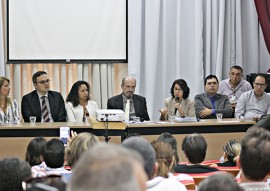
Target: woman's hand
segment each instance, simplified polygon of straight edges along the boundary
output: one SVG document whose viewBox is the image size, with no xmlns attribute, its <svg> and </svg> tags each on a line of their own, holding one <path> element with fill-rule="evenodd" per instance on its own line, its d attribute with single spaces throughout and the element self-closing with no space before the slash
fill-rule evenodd
<svg viewBox="0 0 270 191">
<path fill-rule="evenodd" d="M 167 113 L 167 109 L 164 109 L 164 108 L 160 110 L 159 111 L 161 115 L 160 116 L 160 120 L 166 120 Z"/>
</svg>

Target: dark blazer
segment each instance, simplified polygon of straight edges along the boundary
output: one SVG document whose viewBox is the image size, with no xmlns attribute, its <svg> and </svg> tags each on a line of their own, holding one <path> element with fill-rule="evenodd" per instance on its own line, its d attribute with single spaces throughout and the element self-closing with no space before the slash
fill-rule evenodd
<svg viewBox="0 0 270 191">
<path fill-rule="evenodd" d="M 145 97 L 140 96 L 135 94 L 134 93 L 132 97 L 134 104 L 135 114 L 136 116 L 144 119 L 145 120 L 150 120 L 147 110 L 146 100 Z M 123 104 L 123 99 L 122 94 L 115 96 L 108 99 L 107 104 L 107 109 L 120 109 L 124 111 Z"/>
<path fill-rule="evenodd" d="M 220 171 L 216 168 L 214 168 L 204 165 L 198 165 L 200 164 L 195 165 L 191 165 L 189 166 L 184 164 L 180 165 L 179 164 L 174 167 L 174 172 L 179 173 L 204 173 L 213 172 Z"/>
<path fill-rule="evenodd" d="M 233 117 L 233 111 L 231 107 L 230 102 L 227 96 L 226 95 L 216 94 L 215 99 L 215 108 L 214 108 L 210 99 L 205 92 L 204 94 L 199 94 L 195 96 L 194 101 L 195 113 L 197 118 L 200 118 L 199 113 L 199 112 L 205 108 L 214 109 L 217 111 L 215 112 L 218 113 L 222 111 L 223 115 L 223 118 L 229 118 Z M 211 115 L 204 117 L 209 119 L 212 118 L 216 118 L 216 116 L 212 114 Z"/>
<path fill-rule="evenodd" d="M 29 117 L 32 116 L 36 116 L 36 120 L 37 122 L 41 122 L 41 109 L 40 102 L 36 89 L 28 94 L 24 95 L 22 99 L 21 109 L 23 118 L 25 122 L 29 122 Z M 62 95 L 58 92 L 52 91 L 48 91 L 48 98 L 50 107 L 51 115 L 55 123 L 56 122 L 66 122 L 66 116 L 67 118 L 64 101 Z"/>
</svg>

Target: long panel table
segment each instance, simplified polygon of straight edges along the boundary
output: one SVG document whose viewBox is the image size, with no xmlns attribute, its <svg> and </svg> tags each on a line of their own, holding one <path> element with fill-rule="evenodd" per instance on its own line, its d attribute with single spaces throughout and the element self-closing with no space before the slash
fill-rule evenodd
<svg viewBox="0 0 270 191">
<path fill-rule="evenodd" d="M 217 123 L 216 120 L 202 120 L 199 122 L 179 123 L 159 122 L 147 122 L 135 124 L 129 124 L 113 122 L 109 122 L 107 127 L 109 136 L 111 137 L 110 142 L 119 143 L 124 139 L 127 134 L 136 132 L 142 135 L 147 139 L 151 141 L 157 138 L 157 136 L 164 132 L 168 132 L 174 134 L 178 141 L 179 153 L 180 151 L 182 138 L 188 134 L 196 132 L 202 134 L 206 139 L 208 143 L 209 151 L 207 155 L 207 159 L 212 159 L 220 155 L 219 151 L 224 143 L 230 139 L 240 139 L 244 132 L 255 122 L 251 121 L 239 122 L 234 119 L 226 119 L 221 123 Z M 59 128 L 63 126 L 67 126 L 78 133 L 83 132 L 89 132 L 98 136 L 102 142 L 104 139 L 106 124 L 101 122 L 95 123 L 82 122 L 72 123 L 71 122 L 61 123 L 56 122 L 54 123 L 36 123 L 34 126 L 29 123 L 25 123 L 9 125 L 9 124 L 0 126 L 0 158 L 11 156 L 16 156 L 24 159 L 26 148 L 31 139 L 38 136 L 43 136 L 49 139 L 53 137 L 59 137 Z"/>
</svg>

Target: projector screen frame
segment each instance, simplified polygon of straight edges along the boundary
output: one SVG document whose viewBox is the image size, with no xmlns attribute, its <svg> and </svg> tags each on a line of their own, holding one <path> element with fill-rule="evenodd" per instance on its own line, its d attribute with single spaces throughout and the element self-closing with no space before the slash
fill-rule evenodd
<svg viewBox="0 0 270 191">
<path fill-rule="evenodd" d="M 128 0 L 125 0 L 126 4 L 126 27 L 125 34 L 126 32 L 125 38 L 126 54 L 124 59 L 67 59 L 69 58 L 65 59 L 10 59 L 10 52 L 9 33 L 9 0 L 7 0 L 6 11 L 6 34 L 7 40 L 6 38 L 7 45 L 6 43 L 7 51 L 7 59 L 6 64 L 21 64 L 30 63 L 28 64 L 42 63 L 46 64 L 50 63 L 54 64 L 53 63 L 57 64 L 62 63 L 70 64 L 68 63 L 90 63 L 88 64 L 95 63 L 102 63 L 106 64 L 115 63 L 128 63 Z"/>
</svg>

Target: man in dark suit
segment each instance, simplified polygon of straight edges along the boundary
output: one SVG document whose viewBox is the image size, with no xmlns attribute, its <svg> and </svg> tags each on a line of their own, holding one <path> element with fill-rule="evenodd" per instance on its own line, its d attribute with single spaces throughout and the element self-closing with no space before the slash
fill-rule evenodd
<svg viewBox="0 0 270 191">
<path fill-rule="evenodd" d="M 50 88 L 50 81 L 48 77 L 46 72 L 42 71 L 38 71 L 33 75 L 32 80 L 33 83 L 36 90 L 33 91 L 23 96 L 22 101 L 21 109 L 23 118 L 25 122 L 29 122 L 29 117 L 32 116 L 36 116 L 36 121 L 39 122 L 65 122 L 66 120 L 66 113 L 64 101 L 62 96 L 59 92 L 51 91 Z"/>
<path fill-rule="evenodd" d="M 233 117 L 233 111 L 231 107 L 230 102 L 227 96 L 226 95 L 222 95 L 217 93 L 219 86 L 217 77 L 214 75 L 209 75 L 205 78 L 204 83 L 205 89 L 205 93 L 196 95 L 194 99 L 195 105 L 195 111 L 197 118 L 205 118 L 207 119 L 212 118 L 216 118 L 216 114 L 218 113 L 222 113 L 224 118 L 228 118 Z"/>
<path fill-rule="evenodd" d="M 124 111 L 125 111 L 127 100 L 130 100 L 130 108 L 129 117 L 132 118 L 133 116 L 140 117 L 141 120 L 150 120 L 149 117 L 147 110 L 146 98 L 139 95 L 134 94 L 136 86 L 136 79 L 132 77 L 128 76 L 127 76 L 122 79 L 121 89 L 122 87 L 122 93 L 109 99 L 108 100 L 107 105 L 107 109 L 120 109 Z"/>
</svg>

